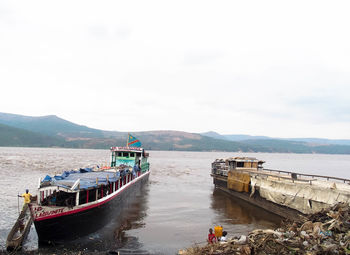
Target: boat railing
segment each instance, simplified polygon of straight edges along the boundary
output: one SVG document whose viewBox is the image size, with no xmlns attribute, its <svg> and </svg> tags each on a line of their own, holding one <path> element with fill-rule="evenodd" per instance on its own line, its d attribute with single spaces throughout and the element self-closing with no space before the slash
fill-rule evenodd
<svg viewBox="0 0 350 255">
<path fill-rule="evenodd" d="M 325 176 L 320 175 L 306 174 L 293 172 L 281 170 L 267 169 L 265 168 L 262 170 L 271 172 L 284 173 L 290 175 L 292 178 L 294 175 L 296 179 L 298 177 L 296 176 L 303 177 L 311 177 L 312 179 L 316 178 L 320 178 L 325 179 L 328 181 L 331 180 L 341 181 L 341 182 L 350 184 L 350 179 L 341 178 L 337 177 Z"/>
<path fill-rule="evenodd" d="M 326 176 L 320 175 L 306 174 L 288 171 L 282 170 L 268 169 L 264 168 L 255 172 L 256 174 L 266 176 L 271 176 L 284 179 L 292 180 L 292 181 L 296 180 L 300 182 L 308 182 L 312 185 L 312 181 L 318 180 L 314 178 L 319 178 L 327 180 L 327 181 L 332 180 L 334 181 L 346 183 L 350 185 L 350 179 L 343 178 L 337 177 Z M 212 174 L 220 175 L 220 173 L 225 169 L 222 169 L 212 168 Z M 248 170 L 239 169 L 235 169 L 235 171 L 246 172 L 252 173 L 252 171 Z M 310 177 L 313 179 L 303 179 L 300 177 Z M 276 173 L 279 174 L 285 174 L 289 176 L 276 175 Z M 262 171 L 267 171 L 271 173 L 265 173 Z"/>
<path fill-rule="evenodd" d="M 277 180 L 283 179 L 287 180 L 291 180 L 294 184 L 295 181 L 299 182 L 303 182 L 307 183 L 312 184 L 312 181 L 316 181 L 314 180 L 300 179 L 294 178 L 291 176 L 285 176 L 273 174 L 258 172 L 253 172 L 249 170 L 238 169 L 234 170 L 243 173 L 248 173 L 252 175 L 256 175 L 270 177 L 274 177 L 279 179 Z"/>
</svg>

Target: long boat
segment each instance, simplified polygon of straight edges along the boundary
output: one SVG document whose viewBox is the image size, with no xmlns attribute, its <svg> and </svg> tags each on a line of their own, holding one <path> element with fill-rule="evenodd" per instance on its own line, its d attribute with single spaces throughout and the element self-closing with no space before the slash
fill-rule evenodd
<svg viewBox="0 0 350 255">
<path fill-rule="evenodd" d="M 96 231 L 107 224 L 113 218 L 120 216 L 127 201 L 133 198 L 137 189 L 147 182 L 150 174 L 150 170 L 148 160 L 149 155 L 144 149 L 137 147 L 111 147 L 111 153 L 112 153 L 110 166 L 89 168 L 82 168 L 78 170 L 66 171 L 60 175 L 48 176 L 39 180 L 38 195 L 37 201 L 29 204 L 30 210 L 38 236 L 39 244 L 47 243 L 51 244 L 60 243 L 87 235 Z"/>
<path fill-rule="evenodd" d="M 21 250 L 23 242 L 26 238 L 30 230 L 30 229 L 32 222 L 32 217 L 31 217 L 29 208 L 27 204 L 25 204 L 22 209 L 17 220 L 9 233 L 6 242 L 6 250 L 10 252 L 17 251 Z"/>
<path fill-rule="evenodd" d="M 225 159 L 216 159 L 212 164 L 211 174 L 215 187 L 229 194 L 282 217 L 294 220 L 302 220 L 308 214 L 319 212 L 323 209 L 330 207 L 339 202 L 350 203 L 350 180 L 336 177 L 306 174 L 280 170 L 266 169 L 263 167 L 264 161 L 251 157 L 232 157 Z"/>
</svg>

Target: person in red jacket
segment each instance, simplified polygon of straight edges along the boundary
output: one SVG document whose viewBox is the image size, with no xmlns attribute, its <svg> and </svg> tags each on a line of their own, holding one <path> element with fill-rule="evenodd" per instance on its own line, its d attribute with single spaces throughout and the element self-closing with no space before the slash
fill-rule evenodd
<svg viewBox="0 0 350 255">
<path fill-rule="evenodd" d="M 207 239 L 208 243 L 215 243 L 216 241 L 215 233 L 214 235 L 213 232 L 212 228 L 209 229 L 208 240 Z"/>
</svg>

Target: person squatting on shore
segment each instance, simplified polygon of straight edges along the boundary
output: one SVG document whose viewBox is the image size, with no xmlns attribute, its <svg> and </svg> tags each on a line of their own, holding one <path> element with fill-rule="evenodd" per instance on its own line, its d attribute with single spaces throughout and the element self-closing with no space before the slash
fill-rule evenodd
<svg viewBox="0 0 350 255">
<path fill-rule="evenodd" d="M 215 234 L 213 234 L 213 229 L 211 228 L 209 229 L 208 240 L 207 239 L 208 243 L 212 243 L 211 244 L 216 242 L 217 241 L 216 238 Z"/>
</svg>

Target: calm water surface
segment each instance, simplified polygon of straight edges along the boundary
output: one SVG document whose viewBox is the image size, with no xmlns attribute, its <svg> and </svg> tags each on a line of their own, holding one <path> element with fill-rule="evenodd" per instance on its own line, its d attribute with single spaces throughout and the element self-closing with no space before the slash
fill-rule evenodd
<svg viewBox="0 0 350 255">
<path fill-rule="evenodd" d="M 29 251 L 33 250 L 42 253 L 53 253 L 64 249 L 71 250 L 106 251 L 119 249 L 123 252 L 137 251 L 141 254 L 175 254 L 180 249 L 198 243 L 205 242 L 208 229 L 217 224 L 221 224 L 231 237 L 246 233 L 256 228 L 274 228 L 281 222 L 279 218 L 242 201 L 230 197 L 220 191 L 214 190 L 210 173 L 211 162 L 218 158 L 225 158 L 237 155 L 252 156 L 266 161 L 265 168 L 288 170 L 297 172 L 336 176 L 350 179 L 350 155 L 283 154 L 245 153 L 195 152 L 172 152 L 150 151 L 151 174 L 149 184 L 136 194 L 136 198 L 125 209 L 123 215 L 116 215 L 109 225 L 97 232 L 74 242 L 58 247 L 37 247 L 37 237 L 33 226 L 25 246 L 25 250 Z M 18 200 L 16 196 L 28 187 L 33 195 L 38 184 L 38 179 L 48 174 L 52 175 L 66 170 L 108 163 L 110 155 L 108 150 L 57 149 L 37 148 L 4 148 L 0 149 L 0 241 L 1 249 L 5 248 L 6 237 L 18 215 L 18 209 L 23 203 L 22 199 Z"/>
</svg>

